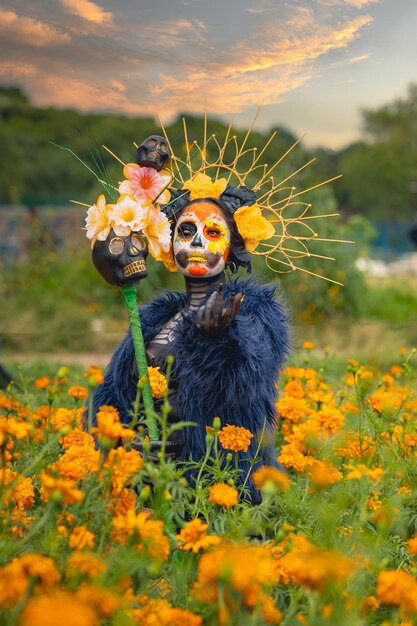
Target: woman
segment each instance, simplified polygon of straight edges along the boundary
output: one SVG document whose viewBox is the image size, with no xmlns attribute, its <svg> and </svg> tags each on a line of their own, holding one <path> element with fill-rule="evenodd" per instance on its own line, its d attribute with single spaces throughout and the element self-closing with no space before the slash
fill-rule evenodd
<svg viewBox="0 0 417 626">
<path fill-rule="evenodd" d="M 245 187 L 228 187 L 217 197 L 197 197 L 183 189 L 173 192 L 171 202 L 163 209 L 171 221 L 172 235 L 172 262 L 185 279 L 186 293 L 167 291 L 140 309 L 140 318 L 149 364 L 160 366 L 164 370 L 167 356 L 173 354 L 174 361 L 170 384 L 171 422 L 179 420 L 195 422 L 195 426 L 176 431 L 175 448 L 176 460 L 199 460 L 205 453 L 206 427 L 212 425 L 214 417 L 219 417 L 222 425 L 231 424 L 244 427 L 254 434 L 247 453 L 238 453 L 242 481 L 250 468 L 248 459 L 260 458 L 254 465 L 276 465 L 276 453 L 273 442 L 275 414 L 276 381 L 288 351 L 288 324 L 286 314 L 276 298 L 276 288 L 270 285 L 262 286 L 254 280 L 226 279 L 226 269 L 233 273 L 241 266 L 251 271 L 250 255 L 245 241 L 239 233 L 236 220 L 256 204 L 255 192 Z M 114 353 L 106 373 L 104 382 L 96 391 L 94 398 L 94 415 L 101 405 L 112 405 L 118 409 L 123 423 L 131 420 L 129 413 L 135 396 L 138 377 L 130 331 Z M 254 486 L 250 484 L 253 499 L 258 499 Z"/>
</svg>

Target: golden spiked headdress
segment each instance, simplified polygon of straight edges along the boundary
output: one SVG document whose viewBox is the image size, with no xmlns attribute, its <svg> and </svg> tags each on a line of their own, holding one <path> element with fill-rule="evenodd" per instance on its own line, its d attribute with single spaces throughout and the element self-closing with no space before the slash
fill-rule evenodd
<svg viewBox="0 0 417 626">
<path fill-rule="evenodd" d="M 209 197 L 221 200 L 222 193 L 230 186 L 241 188 L 248 186 L 256 195 L 256 202 L 239 208 L 232 214 L 246 247 L 251 254 L 264 257 L 267 265 L 273 271 L 283 273 L 299 270 L 337 284 L 342 284 L 297 265 L 300 259 L 309 257 L 335 261 L 333 257 L 318 254 L 308 249 L 311 242 L 324 242 L 353 243 L 345 240 L 324 238 L 310 225 L 323 218 L 337 217 L 338 213 L 316 215 L 311 212 L 312 205 L 303 200 L 304 195 L 340 177 L 334 177 L 301 190 L 291 184 L 294 178 L 316 159 L 311 159 L 296 170 L 280 179 L 279 167 L 300 142 L 302 138 L 296 141 L 271 165 L 262 162 L 262 158 L 275 137 L 276 131 L 271 135 L 262 148 L 248 147 L 248 141 L 261 108 L 257 112 L 241 144 L 232 130 L 233 118 L 228 127 L 224 138 L 221 142 L 215 134 L 208 134 L 207 114 L 204 115 L 203 141 L 190 141 L 185 118 L 183 118 L 184 146 L 185 157 L 176 155 L 161 119 L 159 119 L 162 130 L 171 151 L 171 171 L 172 179 L 168 188 L 177 190 L 177 195 L 188 192 L 190 200 Z"/>
</svg>

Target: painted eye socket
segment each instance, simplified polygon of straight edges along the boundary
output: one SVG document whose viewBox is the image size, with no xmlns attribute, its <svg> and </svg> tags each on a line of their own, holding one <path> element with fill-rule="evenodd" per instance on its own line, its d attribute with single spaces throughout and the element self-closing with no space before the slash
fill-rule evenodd
<svg viewBox="0 0 417 626">
<path fill-rule="evenodd" d="M 147 141 L 147 147 L 153 148 L 157 146 L 157 141 L 153 139 L 151 139 Z"/>
<path fill-rule="evenodd" d="M 177 233 L 179 237 L 184 239 L 188 239 L 194 236 L 197 231 L 197 229 L 196 225 L 192 222 L 183 222 L 178 228 Z"/>
<path fill-rule="evenodd" d="M 131 238 L 131 242 L 134 247 L 138 250 L 144 250 L 146 246 L 145 242 L 144 242 L 143 238 L 136 234 L 132 234 Z"/>
<path fill-rule="evenodd" d="M 111 254 L 117 255 L 122 253 L 124 248 L 124 240 L 120 238 L 114 238 L 110 241 L 109 246 L 109 250 Z"/>
<path fill-rule="evenodd" d="M 164 153 L 168 153 L 168 148 L 167 144 L 163 143 L 161 143 L 160 146 L 160 150 Z"/>
<path fill-rule="evenodd" d="M 205 236 L 209 239 L 218 239 L 221 237 L 222 233 L 220 229 L 215 226 L 213 226 L 209 227 L 205 226 L 204 231 Z"/>
</svg>

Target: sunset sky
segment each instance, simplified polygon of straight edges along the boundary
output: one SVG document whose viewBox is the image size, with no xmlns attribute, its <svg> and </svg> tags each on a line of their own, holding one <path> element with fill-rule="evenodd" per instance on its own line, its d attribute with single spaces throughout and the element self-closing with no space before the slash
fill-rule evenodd
<svg viewBox="0 0 417 626">
<path fill-rule="evenodd" d="M 284 125 L 297 135 L 307 132 L 306 143 L 311 146 L 321 145 L 336 149 L 360 137 L 360 108 L 373 108 L 406 94 L 407 84 L 417 80 L 417 0 L 132 0 L 8 0 L 0 2 L 0 84 L 21 86 L 36 105 L 120 112 L 132 115 L 154 115 L 157 110 L 166 121 L 180 113 L 202 113 L 206 99 L 209 112 L 229 117 L 232 112 L 238 114 L 238 125 L 245 126 L 260 103 L 264 104 L 258 127 L 265 130 L 274 125 Z"/>
</svg>

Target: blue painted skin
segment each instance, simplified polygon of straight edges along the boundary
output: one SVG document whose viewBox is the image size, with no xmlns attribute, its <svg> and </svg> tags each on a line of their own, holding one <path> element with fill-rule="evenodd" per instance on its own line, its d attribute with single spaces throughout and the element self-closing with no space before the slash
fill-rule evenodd
<svg viewBox="0 0 417 626">
<path fill-rule="evenodd" d="M 218 336 L 206 335 L 194 325 L 195 311 L 184 316 L 178 324 L 171 348 L 174 360 L 171 380 L 177 391 L 177 419 L 196 423 L 196 427 L 188 427 L 181 431 L 182 452 L 176 459 L 198 461 L 205 453 L 206 426 L 212 426 L 213 418 L 219 416 L 222 425 L 231 424 L 245 427 L 255 434 L 246 453 L 238 453 L 242 481 L 249 470 L 248 458 L 255 458 L 258 442 L 257 434 L 265 428 L 265 440 L 272 442 L 275 423 L 276 382 L 289 350 L 289 330 L 287 314 L 277 299 L 275 285 L 261 285 L 251 278 L 246 280 L 232 280 L 225 285 L 224 298 L 239 292 L 244 293 L 244 299 L 237 314 L 228 328 Z M 100 405 L 112 405 L 118 409 L 123 423 L 130 422 L 129 411 L 136 394 L 136 384 L 131 375 L 134 365 L 134 351 L 130 330 L 115 352 L 108 367 L 103 384 L 97 388 L 94 397 L 94 417 Z M 186 305 L 186 293 L 166 291 L 156 297 L 147 305 L 140 308 L 140 316 L 145 345 L 160 331 L 162 325 Z M 254 470 L 262 465 L 277 466 L 275 445 L 269 443 L 259 451 L 260 460 L 254 465 Z M 259 502 L 259 493 L 249 480 L 247 484 L 253 502 Z"/>
</svg>

